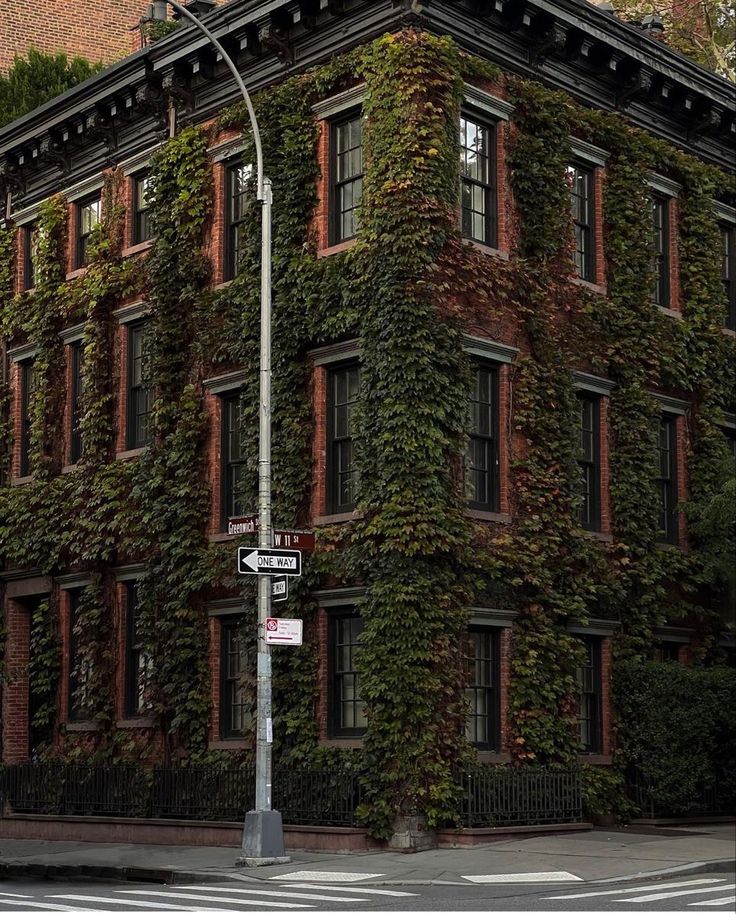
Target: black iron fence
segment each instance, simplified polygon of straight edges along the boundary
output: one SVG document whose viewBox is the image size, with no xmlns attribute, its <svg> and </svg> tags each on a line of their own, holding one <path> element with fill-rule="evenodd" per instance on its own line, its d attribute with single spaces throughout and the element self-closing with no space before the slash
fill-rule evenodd
<svg viewBox="0 0 736 914">
<path fill-rule="evenodd" d="M 480 766 L 472 769 L 467 769 L 458 776 L 458 782 L 462 789 L 460 816 L 461 824 L 469 828 L 526 825 L 543 825 L 583 821 L 580 773 L 578 769 L 550 770 L 523 768 L 506 768 L 498 766 Z"/>
<path fill-rule="evenodd" d="M 54 815 L 107 816 L 204 821 L 242 821 L 245 811 L 253 806 L 255 775 L 252 763 L 236 769 L 211 766 L 144 769 L 135 765 L 102 766 L 54 763 L 32 763 L 8 766 L 0 775 L 3 808 L 6 812 Z M 581 781 L 577 770 L 553 771 L 481 766 L 457 774 L 461 795 L 458 823 L 466 827 L 550 824 L 582 820 Z M 273 772 L 273 805 L 281 811 L 285 824 L 320 826 L 356 826 L 356 811 L 363 797 L 358 773 L 347 770 L 294 769 L 275 765 Z"/>
<path fill-rule="evenodd" d="M 649 778 L 635 767 L 627 771 L 626 780 L 627 795 L 639 811 L 639 815 L 649 818 L 673 818 L 685 816 L 696 817 L 723 815 L 736 815 L 736 784 L 733 777 L 719 777 L 714 773 L 709 780 L 694 784 L 679 782 L 675 784 Z"/>
</svg>

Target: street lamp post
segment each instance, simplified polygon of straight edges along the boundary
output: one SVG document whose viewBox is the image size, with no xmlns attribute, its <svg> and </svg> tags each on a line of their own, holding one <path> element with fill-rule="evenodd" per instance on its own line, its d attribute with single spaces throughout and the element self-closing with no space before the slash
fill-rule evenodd
<svg viewBox="0 0 736 914">
<path fill-rule="evenodd" d="M 262 225 L 261 256 L 259 456 L 258 513 L 259 517 L 258 548 L 269 549 L 272 544 L 271 499 L 271 285 L 272 191 L 271 182 L 264 174 L 262 145 L 256 115 L 247 89 L 234 63 L 216 37 L 193 13 L 173 0 L 154 0 L 149 11 L 153 20 L 167 20 L 166 4 L 198 28 L 217 50 L 232 74 L 245 102 L 250 119 L 257 161 L 257 199 L 261 205 Z M 265 640 L 266 620 L 270 614 L 271 594 L 271 577 L 258 575 L 257 725 L 255 809 L 246 813 L 242 844 L 242 855 L 238 862 L 251 866 L 290 862 L 285 855 L 281 814 L 272 809 L 271 784 L 272 758 L 272 698 L 270 649 Z"/>
</svg>

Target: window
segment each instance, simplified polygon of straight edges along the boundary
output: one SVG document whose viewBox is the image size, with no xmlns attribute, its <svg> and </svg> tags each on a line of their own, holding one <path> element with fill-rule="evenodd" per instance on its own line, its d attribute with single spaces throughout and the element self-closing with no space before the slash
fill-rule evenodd
<svg viewBox="0 0 736 914">
<path fill-rule="evenodd" d="M 658 473 L 656 480 L 659 497 L 659 511 L 658 538 L 660 542 L 677 543 L 678 537 L 676 508 L 677 504 L 676 447 L 676 416 L 663 413 L 658 422 Z"/>
<path fill-rule="evenodd" d="M 572 216 L 574 225 L 575 241 L 574 263 L 577 274 L 581 279 L 591 282 L 595 282 L 595 218 L 594 195 L 594 171 L 579 164 L 574 164 L 567 167 L 567 174 L 570 187 Z"/>
<path fill-rule="evenodd" d="M 30 474 L 30 448 L 31 426 L 31 401 L 34 383 L 33 363 L 29 360 L 18 364 L 20 397 L 20 436 L 19 475 L 23 477 Z"/>
<path fill-rule="evenodd" d="M 73 722 L 87 720 L 91 717 L 89 687 L 90 668 L 88 658 L 79 656 L 79 641 L 77 629 L 78 608 L 81 590 L 75 589 L 69 591 L 69 644 L 68 719 Z"/>
<path fill-rule="evenodd" d="M 244 437 L 241 425 L 241 408 L 240 393 L 222 399 L 222 454 L 223 464 L 222 469 L 223 529 L 229 518 L 239 516 L 245 513 L 243 497 L 243 484 L 246 475 Z"/>
<path fill-rule="evenodd" d="M 726 427 L 722 429 L 724 435 L 728 452 L 736 460 L 736 428 Z"/>
<path fill-rule="evenodd" d="M 466 696 L 470 705 L 466 728 L 467 739 L 479 749 L 498 751 L 500 747 L 500 710 L 498 682 L 499 678 L 499 641 L 498 632 L 490 629 L 470 629 L 467 635 L 465 657 L 467 676 Z"/>
<path fill-rule="evenodd" d="M 231 280 L 238 275 L 242 248 L 241 240 L 243 228 L 245 223 L 247 184 L 251 169 L 241 163 L 231 165 L 226 169 L 227 192 L 227 225 L 224 276 L 225 280 Z"/>
<path fill-rule="evenodd" d="M 722 276 L 727 307 L 725 324 L 730 329 L 736 331 L 736 224 L 721 224 L 722 254 Z"/>
<path fill-rule="evenodd" d="M 654 660 L 660 662 L 679 662 L 679 657 L 680 643 L 660 641 L 655 647 L 654 652 Z"/>
<path fill-rule="evenodd" d="M 249 655 L 242 628 L 244 619 L 240 617 L 236 620 L 223 623 L 221 629 L 221 673 L 220 735 L 222 739 L 243 738 L 251 728 L 253 720 L 252 711 L 253 699 L 252 688 L 248 688 L 246 677 L 254 661 Z"/>
<path fill-rule="evenodd" d="M 499 475 L 498 450 L 498 369 L 487 365 L 477 365 L 474 370 L 470 402 L 470 420 L 469 437 L 465 465 L 465 479 L 466 497 L 471 508 L 488 511 L 498 511 Z"/>
<path fill-rule="evenodd" d="M 363 183 L 362 113 L 353 113 L 348 119 L 332 123 L 331 130 L 332 217 L 330 244 L 337 244 L 355 237 L 358 232 Z"/>
<path fill-rule="evenodd" d="M 83 390 L 82 377 L 82 360 L 83 348 L 82 341 L 77 341 L 70 346 L 71 369 L 70 435 L 70 464 L 76 464 L 82 456 L 82 439 L 81 430 L 82 408 L 82 394 Z"/>
<path fill-rule="evenodd" d="M 149 368 L 146 341 L 147 328 L 144 322 L 129 325 L 128 334 L 128 393 L 127 416 L 127 447 L 131 449 L 146 446 L 150 439 L 149 421 L 152 396 L 152 391 L 148 381 Z"/>
<path fill-rule="evenodd" d="M 579 449 L 578 464 L 580 472 L 580 495 L 582 500 L 578 510 L 578 521 L 584 529 L 595 531 L 600 528 L 600 401 L 598 397 L 579 394 L 578 398 L 579 422 Z"/>
<path fill-rule="evenodd" d="M 24 228 L 24 287 L 26 291 L 35 287 L 37 278 L 36 276 L 37 264 L 39 234 L 37 225 L 33 224 Z"/>
<path fill-rule="evenodd" d="M 669 272 L 670 268 L 669 247 L 670 234 L 669 217 L 669 197 L 657 194 L 653 194 L 651 198 L 652 212 L 652 258 L 653 284 L 652 295 L 654 304 L 664 307 L 669 307 L 670 301 L 670 293 Z"/>
<path fill-rule="evenodd" d="M 480 122 L 468 114 L 462 114 L 460 124 L 461 219 L 463 236 L 492 247 L 497 246 L 496 190 L 495 173 L 495 126 Z"/>
<path fill-rule="evenodd" d="M 357 614 L 335 614 L 331 619 L 331 639 L 332 697 L 331 717 L 332 735 L 340 737 L 360 736 L 365 732 L 366 720 L 363 701 L 361 697 L 360 679 L 355 667 L 355 657 L 360 648 L 360 636 L 363 630 L 363 619 Z"/>
<path fill-rule="evenodd" d="M 134 718 L 145 714 L 151 709 L 146 695 L 152 670 L 152 663 L 143 646 L 138 608 L 137 583 L 133 581 L 126 584 L 126 621 L 125 666 L 124 673 L 125 679 L 124 712 L 126 718 Z"/>
<path fill-rule="evenodd" d="M 355 505 L 357 476 L 353 456 L 353 436 L 354 414 L 360 391 L 360 370 L 357 364 L 331 369 L 329 376 L 329 421 L 328 436 L 329 440 L 328 465 L 329 510 L 333 513 L 352 511 Z"/>
<path fill-rule="evenodd" d="M 133 244 L 139 244 L 151 239 L 151 232 L 147 194 L 149 187 L 149 174 L 134 176 L 133 183 L 134 194 L 133 203 Z"/>
<path fill-rule="evenodd" d="M 579 733 L 583 753 L 597 753 L 601 751 L 602 742 L 601 725 L 601 650 L 600 639 L 592 637 L 581 637 L 585 653 L 584 664 L 578 668 L 577 676 L 580 692 L 579 719 Z"/>
<path fill-rule="evenodd" d="M 90 238 L 95 228 L 99 224 L 101 215 L 101 197 L 99 195 L 79 203 L 76 210 L 77 220 L 77 242 L 75 266 L 79 268 L 84 266 L 87 262 Z"/>
</svg>

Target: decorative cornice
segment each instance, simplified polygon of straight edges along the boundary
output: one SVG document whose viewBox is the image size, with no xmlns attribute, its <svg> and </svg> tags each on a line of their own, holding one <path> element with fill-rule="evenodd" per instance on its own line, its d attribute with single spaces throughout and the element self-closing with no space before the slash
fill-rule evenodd
<svg viewBox="0 0 736 914">
<path fill-rule="evenodd" d="M 660 175 L 654 174 L 650 174 L 647 178 L 647 183 L 649 187 L 658 192 L 670 197 L 677 197 L 682 190 L 682 185 L 670 179 Z"/>
<path fill-rule="evenodd" d="M 145 563 L 136 563 L 118 567 L 113 569 L 116 581 L 120 583 L 130 581 L 137 580 L 146 574 L 147 567 Z"/>
<path fill-rule="evenodd" d="M 464 335 L 464 348 L 467 353 L 481 358 L 503 363 L 512 363 L 516 358 L 520 349 L 498 342 L 483 338 L 468 335 Z"/>
<path fill-rule="evenodd" d="M 687 414 L 690 408 L 690 402 L 655 392 L 650 392 L 650 394 L 658 403 L 664 412 L 683 416 Z"/>
<path fill-rule="evenodd" d="M 246 370 L 241 370 L 210 378 L 204 380 L 203 385 L 209 393 L 217 395 L 238 390 L 244 385 L 247 375 Z"/>
<path fill-rule="evenodd" d="M 477 626 L 500 627 L 507 628 L 511 627 L 518 616 L 518 610 L 488 607 L 470 606 L 469 626 Z"/>
<path fill-rule="evenodd" d="M 317 103 L 312 106 L 312 111 L 316 118 L 320 120 L 331 118 L 350 110 L 361 106 L 366 92 L 366 84 L 360 84 L 338 94 L 325 99 Z"/>
<path fill-rule="evenodd" d="M 616 385 L 614 381 L 578 371 L 573 371 L 573 380 L 576 388 L 604 396 L 608 396 Z"/>
<path fill-rule="evenodd" d="M 496 119 L 503 120 L 509 120 L 514 109 L 513 105 L 507 101 L 496 97 L 476 87 L 466 83 L 464 86 L 464 99 L 465 103 Z"/>
<path fill-rule="evenodd" d="M 210 148 L 206 151 L 212 162 L 220 163 L 236 157 L 237 156 L 242 156 L 245 148 L 242 136 L 238 136 Z"/>
<path fill-rule="evenodd" d="M 360 342 L 357 338 L 313 349 L 308 352 L 308 356 L 313 362 L 315 366 L 321 366 L 333 364 L 339 362 L 359 359 L 360 355 Z"/>
<path fill-rule="evenodd" d="M 120 325 L 128 324 L 147 317 L 150 313 L 150 306 L 148 302 L 142 301 L 138 301 L 117 309 L 113 311 L 113 315 Z"/>
<path fill-rule="evenodd" d="M 736 223 L 736 208 L 727 205 L 719 201 L 714 201 L 713 209 L 717 219 L 723 221 Z"/>
<path fill-rule="evenodd" d="M 356 586 L 321 590 L 316 591 L 312 594 L 320 607 L 328 609 L 344 606 L 351 606 L 365 595 L 366 588 L 361 586 Z"/>
<path fill-rule="evenodd" d="M 54 582 L 58 585 L 60 590 L 70 590 L 79 589 L 91 584 L 93 579 L 88 572 L 79 572 L 60 575 L 54 578 Z"/>
<path fill-rule="evenodd" d="M 247 611 L 242 598 L 229 598 L 227 599 L 214 600 L 205 603 L 205 608 L 209 617 L 241 615 Z"/>
<path fill-rule="evenodd" d="M 84 337 L 85 323 L 80 323 L 63 330 L 59 334 L 64 344 L 67 345 L 80 341 Z"/>
<path fill-rule="evenodd" d="M 13 364 L 27 361 L 34 359 L 37 354 L 38 348 L 35 343 L 25 343 L 25 344 L 9 349 L 7 354 Z"/>
<path fill-rule="evenodd" d="M 610 153 L 586 141 L 576 137 L 570 137 L 570 142 L 572 153 L 574 157 L 588 163 L 598 166 L 604 166 L 610 155 Z"/>
</svg>

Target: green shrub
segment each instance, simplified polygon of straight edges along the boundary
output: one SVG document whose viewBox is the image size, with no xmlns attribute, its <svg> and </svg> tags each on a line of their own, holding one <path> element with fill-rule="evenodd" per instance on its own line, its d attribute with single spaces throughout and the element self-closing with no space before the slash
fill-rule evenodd
<svg viewBox="0 0 736 914">
<path fill-rule="evenodd" d="M 736 798 L 736 670 L 723 667 L 705 668 L 687 667 L 672 663 L 632 661 L 621 661 L 614 671 L 613 698 L 619 717 L 619 759 L 643 787 L 642 810 L 662 814 L 681 815 L 697 811 L 702 804 L 705 793 L 717 787 L 719 812 L 733 809 Z"/>
<path fill-rule="evenodd" d="M 583 813 L 586 818 L 593 816 L 613 815 L 617 821 L 627 821 L 636 811 L 634 806 L 627 796 L 625 778 L 623 773 L 618 769 L 589 765 L 582 765 L 581 770 L 581 776 L 583 807 Z"/>
</svg>

